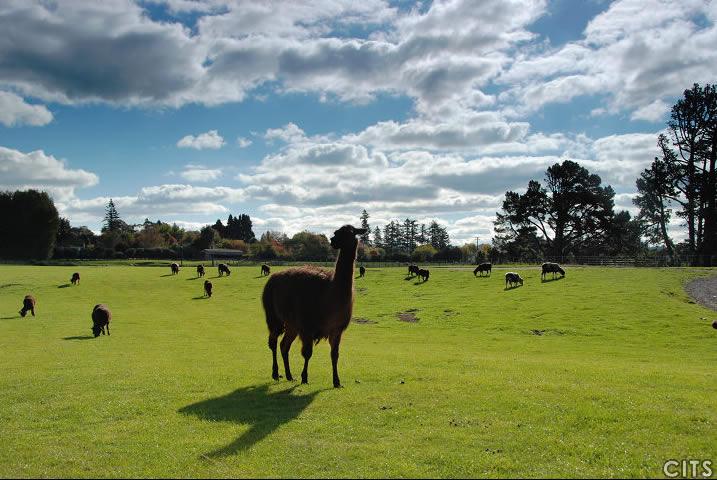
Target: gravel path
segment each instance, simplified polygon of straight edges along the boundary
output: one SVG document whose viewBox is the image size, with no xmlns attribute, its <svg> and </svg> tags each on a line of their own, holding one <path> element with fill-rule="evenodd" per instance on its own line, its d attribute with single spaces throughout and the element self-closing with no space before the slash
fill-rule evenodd
<svg viewBox="0 0 717 480">
<path fill-rule="evenodd" d="M 696 279 L 687 284 L 685 288 L 688 294 L 698 303 L 714 310 L 717 310 L 717 276 L 710 277 Z"/>
</svg>

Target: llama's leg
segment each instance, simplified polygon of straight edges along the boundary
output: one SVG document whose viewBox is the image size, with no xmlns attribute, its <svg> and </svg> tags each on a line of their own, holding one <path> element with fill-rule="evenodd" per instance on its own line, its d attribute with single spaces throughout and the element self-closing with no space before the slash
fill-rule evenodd
<svg viewBox="0 0 717 480">
<path fill-rule="evenodd" d="M 287 380 L 292 381 L 293 377 L 290 370 L 289 358 L 289 354 L 290 348 L 297 335 L 296 331 L 291 329 L 287 329 L 283 337 L 280 345 L 282 357 L 284 362 L 285 374 Z"/>
<path fill-rule="evenodd" d="M 278 368 L 277 357 L 277 351 L 276 353 L 277 345 L 278 335 L 274 334 L 275 333 L 270 332 L 269 336 L 268 345 L 272 352 L 273 363 L 272 364 L 272 378 L 275 380 L 279 380 Z"/>
<path fill-rule="evenodd" d="M 31 313 L 33 317 L 35 316 L 34 307 L 33 305 L 31 308 Z"/>
<path fill-rule="evenodd" d="M 303 370 L 301 375 L 302 379 L 302 384 L 308 384 L 308 364 L 313 352 L 313 344 L 312 339 L 302 339 L 302 355 L 305 361 Z"/>
<path fill-rule="evenodd" d="M 106 326 L 107 330 L 107 334 L 109 337 L 110 333 L 109 324 L 108 322 Z"/>
<path fill-rule="evenodd" d="M 331 348 L 331 355 L 333 374 L 333 384 L 335 388 L 340 388 L 341 386 L 338 374 L 337 366 L 339 357 L 339 347 L 341 339 L 341 334 L 330 338 L 329 341 Z"/>
</svg>

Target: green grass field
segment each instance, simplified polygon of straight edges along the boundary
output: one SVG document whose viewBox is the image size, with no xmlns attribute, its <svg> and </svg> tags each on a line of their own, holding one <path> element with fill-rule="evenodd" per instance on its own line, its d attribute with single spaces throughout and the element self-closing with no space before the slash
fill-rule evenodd
<svg viewBox="0 0 717 480">
<path fill-rule="evenodd" d="M 662 476 L 662 464 L 669 459 L 712 459 L 717 465 L 717 331 L 709 326 L 717 314 L 691 302 L 682 289 L 685 281 L 717 270 L 569 268 L 565 279 L 541 283 L 539 270 L 522 268 L 525 286 L 505 291 L 502 270 L 494 270 L 492 278 L 474 278 L 470 269 L 435 268 L 425 285 L 405 278 L 405 269 L 369 269 L 366 278 L 356 280 L 355 316 L 365 323 L 352 323 L 344 335 L 339 370 L 344 389 L 332 389 L 328 343 L 317 345 L 309 369 L 309 385 L 271 380 L 271 360 L 260 297 L 265 281 L 257 268 L 235 268 L 230 278 L 216 278 L 216 269 L 207 269 L 215 290 L 214 298 L 202 299 L 202 283 L 188 267 L 171 277 L 168 268 L 0 266 L 0 475 L 4 477 L 115 477 L 119 476 L 258 477 L 384 477 L 571 476 L 626 477 Z M 91 338 L 91 309 L 96 303 L 107 303 L 113 313 L 110 337 Z M 17 312 L 26 293 L 37 296 L 37 317 L 20 318 Z M 300 374 L 302 362 L 298 341 L 291 352 L 294 375 Z M 417 323 L 398 321 L 397 313 L 413 309 Z M 65 286 L 74 270 L 82 274 L 80 286 Z"/>
</svg>

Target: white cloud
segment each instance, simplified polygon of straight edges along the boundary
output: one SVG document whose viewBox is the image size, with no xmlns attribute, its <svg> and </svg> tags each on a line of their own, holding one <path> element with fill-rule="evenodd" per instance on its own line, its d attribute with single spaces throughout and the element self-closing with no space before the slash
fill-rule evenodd
<svg viewBox="0 0 717 480">
<path fill-rule="evenodd" d="M 509 87 L 499 96 L 508 111 L 517 116 L 533 112 L 550 103 L 565 103 L 580 95 L 603 95 L 607 97 L 605 106 L 595 110 L 594 114 L 632 112 L 631 119 L 659 121 L 667 111 L 667 100 L 679 95 L 694 82 L 702 83 L 713 82 L 717 69 L 717 50 L 713 47 L 717 42 L 717 29 L 715 25 L 714 2 L 695 0 L 676 2 L 665 0 L 617 0 L 605 11 L 590 21 L 581 40 L 569 43 L 561 48 L 534 53 L 535 48 L 528 47 L 500 76 L 499 83 Z"/>
<path fill-rule="evenodd" d="M 180 148 L 192 148 L 197 150 L 208 149 L 219 149 L 225 144 L 224 139 L 219 135 L 217 130 L 211 130 L 207 132 L 197 135 L 196 137 L 192 135 L 188 135 L 184 137 L 177 142 L 177 146 Z"/>
<path fill-rule="evenodd" d="M 239 148 L 244 148 L 248 147 L 253 144 L 252 140 L 242 137 L 238 137 L 237 140 L 237 144 L 241 147 Z"/>
<path fill-rule="evenodd" d="M 65 162 L 45 153 L 41 150 L 26 153 L 0 146 L 0 190 L 13 190 L 33 188 L 47 191 L 52 194 L 56 201 L 63 201 L 73 197 L 75 188 L 89 187 L 97 184 L 99 180 L 98 176 L 93 173 L 80 169 L 69 169 Z"/>
<path fill-rule="evenodd" d="M 186 165 L 183 171 L 179 175 L 186 180 L 192 182 L 207 182 L 215 180 L 222 176 L 222 169 L 211 169 L 201 165 Z"/>
<path fill-rule="evenodd" d="M 41 126 L 50 123 L 53 119 L 52 113 L 43 105 L 32 105 L 25 102 L 22 98 L 15 94 L 10 92 L 0 91 L 0 122 L 8 127 L 25 125 L 36 126 Z"/>
</svg>

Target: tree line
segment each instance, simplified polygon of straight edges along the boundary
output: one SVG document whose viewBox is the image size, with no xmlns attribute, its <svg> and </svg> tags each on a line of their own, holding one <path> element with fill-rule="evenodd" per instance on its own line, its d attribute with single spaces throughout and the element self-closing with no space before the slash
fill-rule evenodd
<svg viewBox="0 0 717 480">
<path fill-rule="evenodd" d="M 714 86 L 696 84 L 685 92 L 672 108 L 666 134 L 659 134 L 656 145 L 661 153 L 636 181 L 637 194 L 632 201 L 640 211 L 634 219 L 627 211 L 614 212 L 614 192 L 611 186 L 603 186 L 599 176 L 569 159 L 547 168 L 544 185 L 534 179 L 528 183 L 525 193 L 506 192 L 501 212 L 496 212 L 494 246 L 496 254 L 514 259 L 539 260 L 543 258 L 588 255 L 625 255 L 632 256 L 661 253 L 671 256 L 676 254 L 692 256 L 694 264 L 713 265 L 717 260 L 717 195 L 715 165 L 717 154 L 717 93 Z M 687 230 L 687 238 L 676 246 L 669 234 L 670 217 L 675 209 Z"/>
</svg>

